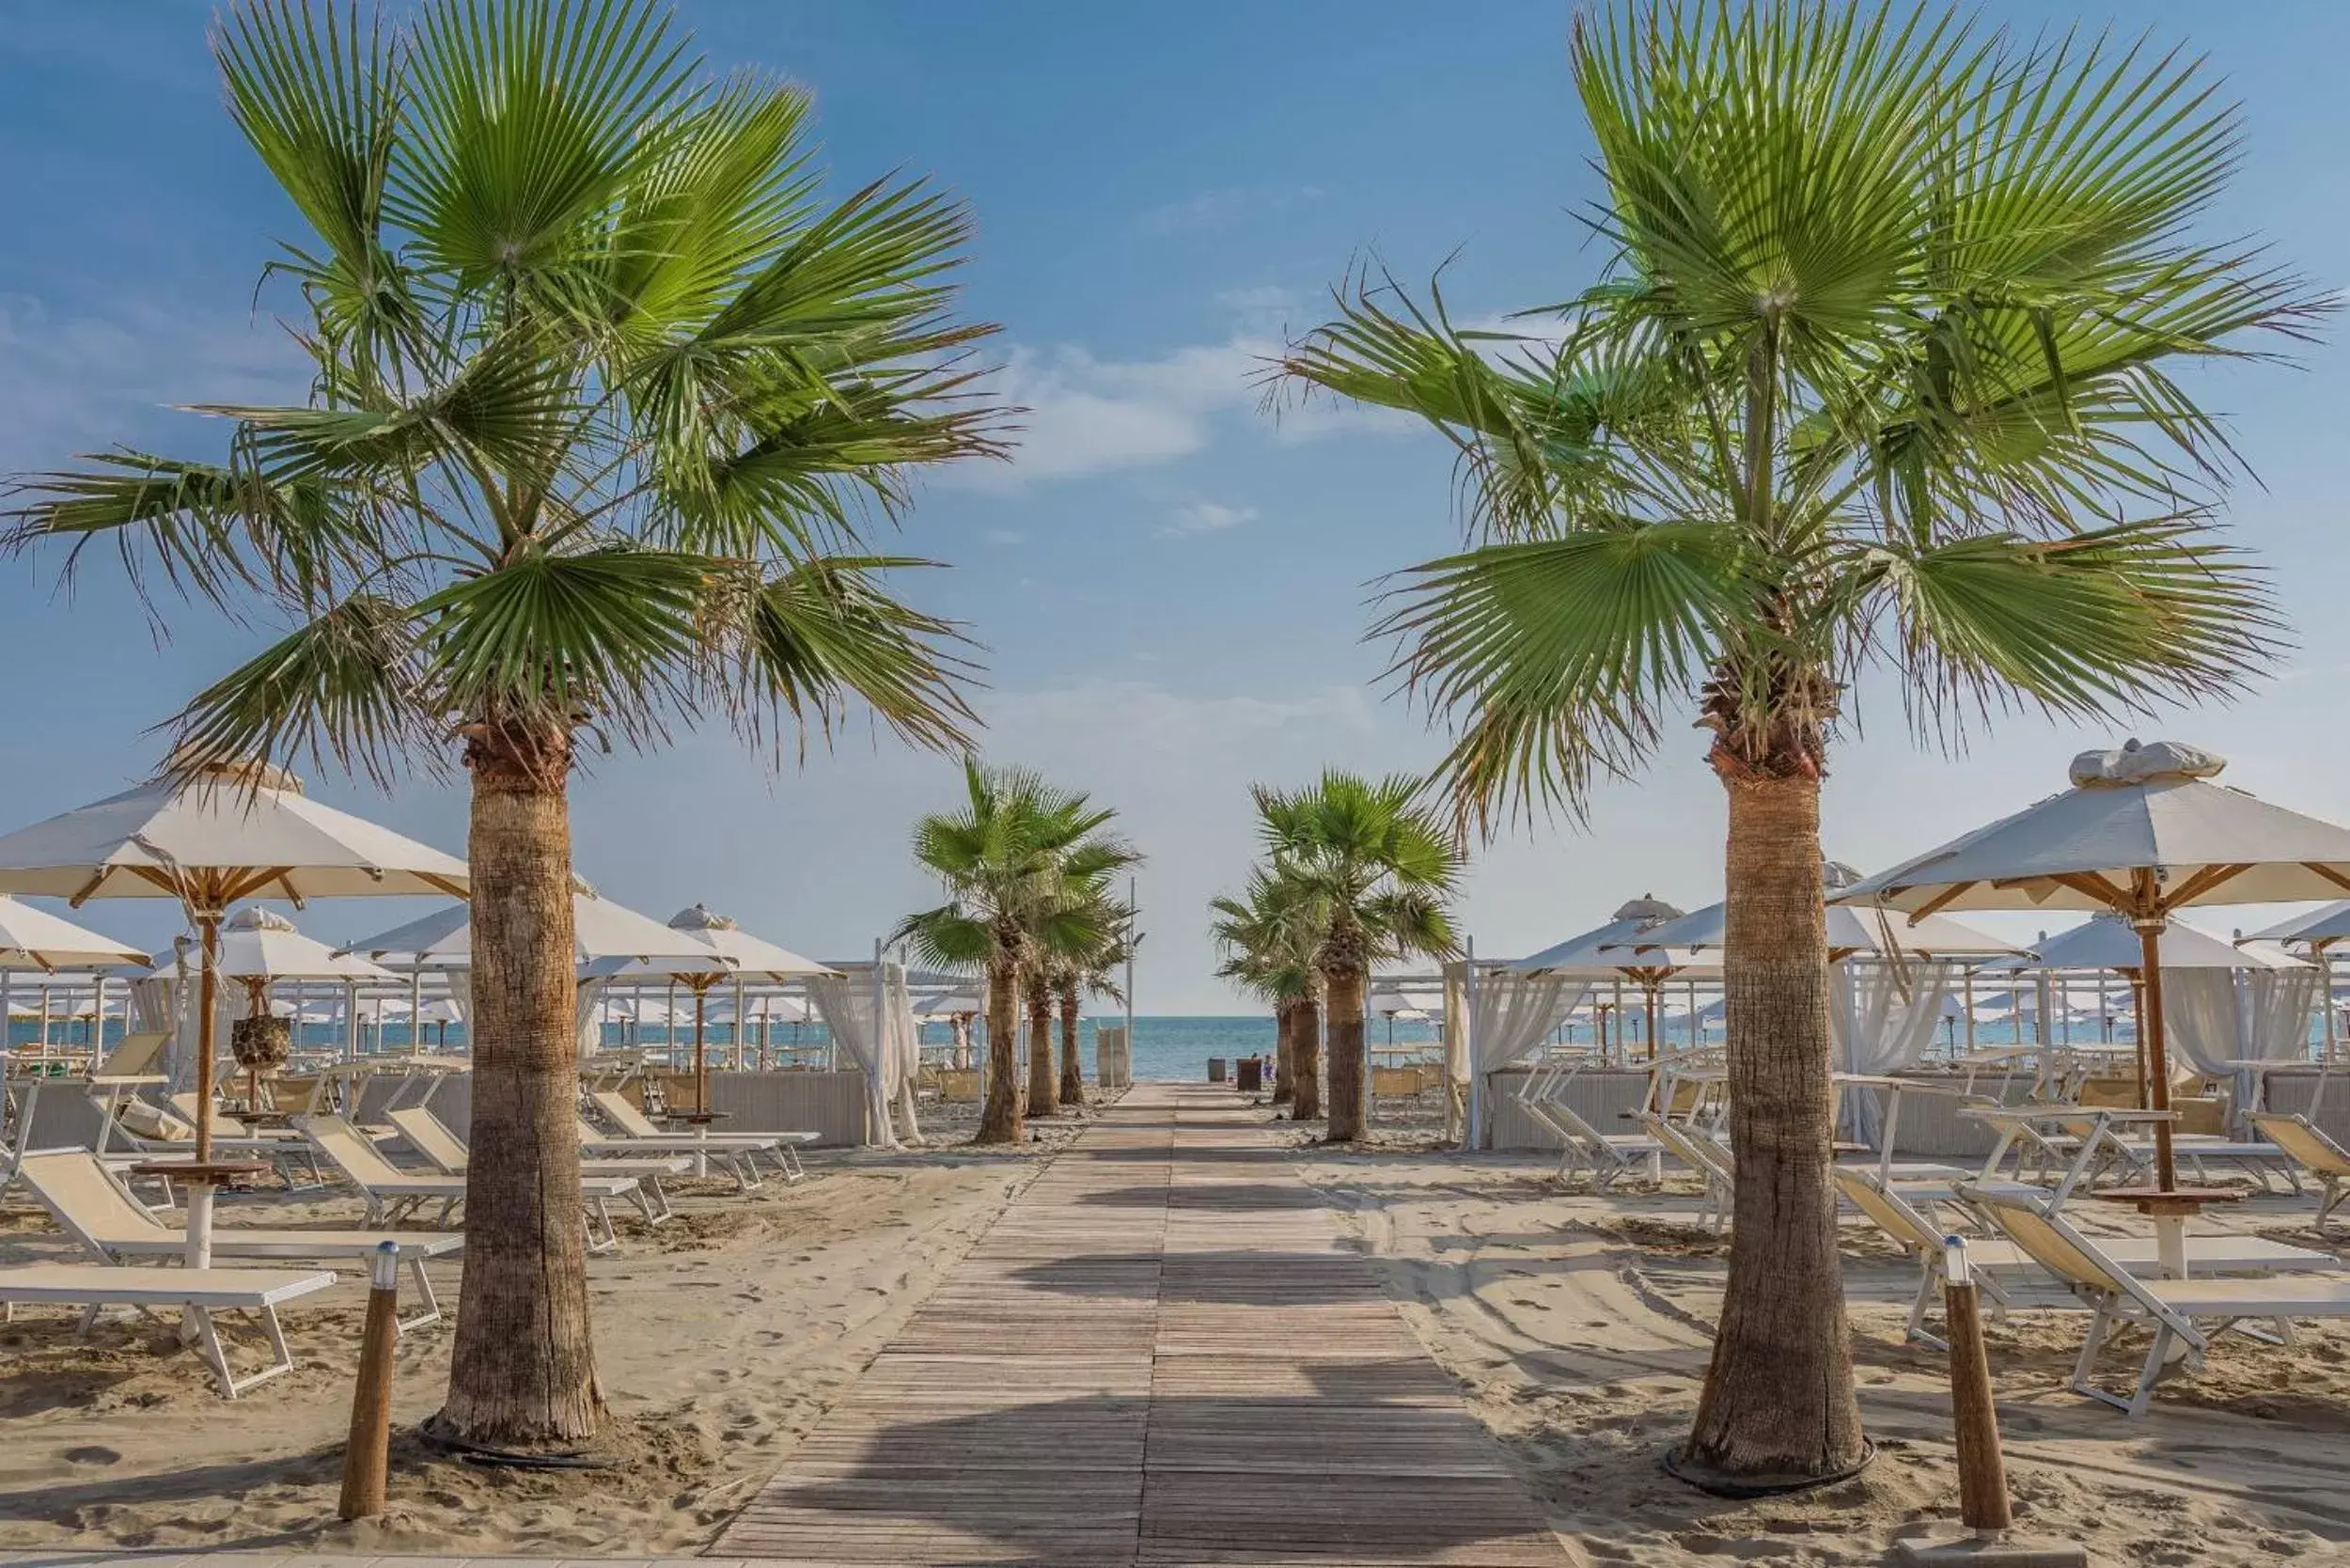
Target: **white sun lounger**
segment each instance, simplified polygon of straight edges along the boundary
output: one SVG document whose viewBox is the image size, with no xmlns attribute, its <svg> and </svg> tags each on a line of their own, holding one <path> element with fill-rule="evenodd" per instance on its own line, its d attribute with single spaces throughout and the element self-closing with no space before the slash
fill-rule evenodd
<svg viewBox="0 0 2350 1568">
<path fill-rule="evenodd" d="M 1526 1076 L 1515 1099 L 1527 1115 L 1559 1138 L 1562 1152 L 1556 1177 L 1563 1182 L 1578 1169 L 1590 1171 L 1593 1191 L 1605 1192 L 1616 1180 L 1645 1167 L 1653 1179 L 1661 1173 L 1662 1144 L 1644 1135 L 1607 1135 L 1595 1128 L 1567 1102 L 1565 1090 L 1582 1068 L 1580 1062 L 1570 1065 L 1544 1062 Z"/>
<path fill-rule="evenodd" d="M 659 1183 L 660 1174 L 681 1174 L 692 1167 L 690 1157 L 681 1156 L 625 1160 L 582 1160 L 581 1169 L 584 1178 L 634 1178 L 637 1184 L 629 1195 L 650 1226 L 657 1226 L 674 1217 L 674 1211 Z M 469 1159 L 467 1144 L 422 1105 L 393 1107 L 384 1112 L 390 1123 L 417 1153 L 446 1175 L 464 1176 Z"/>
<path fill-rule="evenodd" d="M 2301 1115 L 2256 1113 L 2249 1118 L 2255 1128 L 2298 1167 L 2320 1183 L 2319 1206 L 2314 1227 L 2322 1233 L 2331 1214 L 2350 1197 L 2350 1152 Z"/>
<path fill-rule="evenodd" d="M 137 1268 L 98 1263 L 51 1263 L 0 1268 L 0 1322 L 19 1305 L 66 1305 L 85 1308 L 80 1331 L 86 1334 L 104 1306 L 128 1306 L 149 1311 L 163 1308 L 184 1308 L 196 1325 L 198 1341 L 226 1399 L 294 1368 L 275 1310 L 278 1305 L 333 1286 L 334 1273 L 249 1269 Z M 222 1310 L 243 1310 L 258 1316 L 273 1353 L 272 1362 L 260 1371 L 240 1377 L 232 1372 L 212 1313 Z"/>
<path fill-rule="evenodd" d="M 36 1151 L 26 1154 L 18 1172 L 34 1196 L 70 1235 L 102 1260 L 119 1262 L 140 1258 L 180 1258 L 186 1253 L 187 1234 L 158 1220 L 96 1156 L 80 1149 Z M 309 1261 L 371 1258 L 382 1243 L 392 1241 L 409 1270 L 423 1310 L 397 1322 L 402 1333 L 438 1323 L 442 1313 L 424 1265 L 427 1259 L 454 1253 L 464 1246 L 462 1234 L 213 1227 L 211 1247 L 213 1257 L 239 1260 Z"/>
<path fill-rule="evenodd" d="M 1734 1169 L 1729 1151 L 1708 1137 L 1650 1110 L 1639 1114 L 1639 1121 L 1667 1152 L 1700 1175 L 1706 1185 L 1706 1208 L 1700 1213 L 1700 1224 L 1711 1230 L 1720 1230 L 1730 1222 L 1734 1202 Z"/>
<path fill-rule="evenodd" d="M 466 1196 L 467 1180 L 445 1175 L 424 1176 L 403 1171 L 393 1166 L 369 1139 L 340 1116 L 311 1116 L 297 1123 L 321 1155 L 365 1196 L 371 1224 L 392 1224 L 424 1203 L 438 1201 L 442 1205 L 440 1218 L 445 1225 Z M 609 1199 L 627 1196 L 637 1184 L 634 1177 L 582 1177 L 588 1251 L 598 1254 L 618 1248 L 618 1236 L 608 1207 Z"/>
<path fill-rule="evenodd" d="M 2191 1370 L 2200 1366 L 2212 1338 L 2241 1323 L 2270 1322 L 2289 1343 L 2293 1318 L 2350 1319 L 2350 1279 L 2336 1278 L 2138 1279 L 2106 1249 L 2062 1217 L 2013 1192 L 1968 1187 L 1963 1193 L 1984 1209 L 2009 1239 L 2095 1309 L 2074 1374 L 2071 1388 L 2134 1416 L 2143 1414 L 2178 1345 L 2184 1347 L 2183 1360 Z M 2132 1323 L 2150 1326 L 2154 1337 L 2134 1386 L 2125 1396 L 2098 1387 L 2091 1380 L 2096 1359 L 2118 1329 Z"/>
<path fill-rule="evenodd" d="M 766 1154 L 788 1185 L 806 1176 L 794 1146 L 815 1143 L 821 1136 L 813 1132 L 666 1134 L 650 1121 L 640 1108 L 617 1090 L 591 1090 L 588 1099 L 619 1131 L 618 1136 L 597 1132 L 589 1140 L 595 1152 L 628 1151 L 648 1153 L 689 1153 L 722 1157 L 733 1169 L 739 1183 L 746 1191 L 760 1184 L 757 1156 Z"/>
<path fill-rule="evenodd" d="M 1947 1345 L 1922 1327 L 1943 1279 L 1945 1230 L 1911 1202 L 1911 1195 L 1883 1183 L 1872 1169 L 1839 1166 L 1834 1175 L 1842 1197 L 1921 1262 L 1921 1278 L 1905 1327 L 1906 1337 L 1940 1350 Z M 2189 1266 L 2198 1273 L 2341 1273 L 2342 1262 L 2332 1254 L 2260 1238 L 2223 1234 L 2187 1238 L 2185 1244 Z M 1967 1260 L 1992 1300 L 1995 1317 L 2003 1317 L 2010 1301 L 1998 1277 L 2044 1272 L 2036 1260 L 2013 1241 L 1966 1239 Z M 2097 1242 L 2107 1255 L 2136 1277 L 2159 1273 L 2158 1245 L 2154 1237 L 2100 1237 Z M 2012 1193 L 2014 1201 L 2030 1202 L 2029 1193 Z M 1980 1201 L 1981 1188 L 1969 1195 Z"/>
</svg>

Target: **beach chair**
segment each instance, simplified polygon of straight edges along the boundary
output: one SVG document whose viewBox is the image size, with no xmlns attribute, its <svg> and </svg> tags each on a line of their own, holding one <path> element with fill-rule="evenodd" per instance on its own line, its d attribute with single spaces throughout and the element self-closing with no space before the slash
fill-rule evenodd
<svg viewBox="0 0 2350 1568">
<path fill-rule="evenodd" d="M 1698 1173 L 1705 1183 L 1705 1207 L 1700 1213 L 1700 1226 L 1716 1231 L 1730 1223 L 1734 1199 L 1734 1167 L 1729 1151 L 1707 1136 L 1650 1111 L 1642 1111 L 1637 1118 L 1665 1151 Z"/>
<path fill-rule="evenodd" d="M 1561 1155 L 1556 1177 L 1563 1183 L 1578 1170 L 1590 1171 L 1593 1192 L 1606 1192 L 1615 1181 L 1644 1167 L 1653 1180 L 1660 1178 L 1663 1145 L 1646 1135 L 1607 1135 L 1595 1128 L 1567 1101 L 1566 1090 L 1585 1063 L 1578 1059 L 1571 1063 L 1545 1062 L 1525 1077 L 1515 1097 L 1528 1116 L 1560 1138 Z"/>
<path fill-rule="evenodd" d="M 248 1269 L 143 1269 L 99 1263 L 48 1263 L 0 1268 L 0 1321 L 8 1321 L 19 1305 L 65 1305 L 84 1308 L 79 1332 L 87 1333 L 105 1306 L 129 1306 L 151 1315 L 157 1309 L 183 1308 L 196 1327 L 197 1341 L 225 1398 L 230 1399 L 295 1367 L 275 1312 L 279 1305 L 333 1286 L 334 1273 Z M 260 1371 L 239 1376 L 231 1370 L 212 1313 L 237 1309 L 258 1316 L 273 1354 L 271 1362 Z"/>
<path fill-rule="evenodd" d="M 216 1146 L 269 1159 L 290 1190 L 310 1190 L 326 1186 L 326 1176 L 310 1143 L 294 1128 L 259 1127 L 229 1113 L 215 1103 L 212 1117 Z M 167 1102 L 181 1129 L 172 1136 L 180 1144 L 193 1140 L 199 1099 L 194 1091 L 174 1092 Z"/>
<path fill-rule="evenodd" d="M 2144 1414 L 2156 1385 L 2175 1360 L 2199 1369 L 2214 1337 L 2244 1323 L 2272 1322 L 2281 1341 L 2292 1342 L 2291 1320 L 2299 1318 L 2350 1319 L 2350 1278 L 2312 1278 L 2138 1279 L 2107 1247 L 2020 1194 L 2001 1189 L 1967 1187 L 1961 1190 L 1991 1217 L 2004 1235 L 2093 1309 L 2094 1314 L 2070 1382 L 2074 1391 L 2136 1416 Z M 2148 1326 L 2154 1337 L 2131 1389 L 2124 1395 L 2099 1387 L 2092 1380 L 2097 1358 L 2122 1327 L 2134 1324 Z"/>
<path fill-rule="evenodd" d="M 446 1224 L 466 1195 L 467 1180 L 445 1175 L 425 1176 L 400 1170 L 390 1163 L 374 1144 L 346 1120 L 336 1115 L 302 1118 L 297 1124 L 331 1166 L 362 1194 L 368 1206 L 369 1224 L 392 1224 L 427 1202 L 440 1202 L 439 1223 Z M 617 1249 L 618 1233 L 608 1208 L 610 1199 L 627 1196 L 637 1184 L 633 1177 L 583 1177 L 584 1218 L 588 1252 L 599 1254 Z"/>
<path fill-rule="evenodd" d="M 584 1144 L 595 1152 L 684 1153 L 724 1159 L 745 1191 L 760 1185 L 757 1159 L 765 1154 L 788 1185 L 806 1176 L 794 1146 L 814 1143 L 821 1136 L 813 1132 L 673 1134 L 664 1132 L 617 1089 L 592 1090 L 587 1095 L 592 1107 L 609 1121 L 618 1134 L 596 1132 Z"/>
<path fill-rule="evenodd" d="M 2258 1132 L 2321 1184 L 2315 1227 L 2322 1234 L 2329 1215 L 2350 1197 L 2350 1152 L 2300 1114 L 2254 1113 L 2249 1119 Z"/>
<path fill-rule="evenodd" d="M 1946 1342 L 1924 1330 L 1923 1323 L 1938 1296 L 1945 1265 L 1944 1242 L 1949 1231 L 1911 1201 L 1913 1195 L 1883 1182 L 1877 1172 L 1864 1168 L 1838 1167 L 1833 1173 L 1842 1198 L 1917 1259 L 1922 1274 L 1905 1327 L 1905 1338 L 1946 1351 Z M 2190 1269 L 2209 1273 L 2341 1273 L 2343 1264 L 2332 1254 L 2260 1238 L 2225 1234 L 2188 1238 L 2185 1244 Z M 2038 1261 L 2012 1241 L 1966 1239 L 1967 1259 L 1993 1305 L 1994 1319 L 2002 1319 L 2011 1301 L 1998 1277 L 2044 1272 Z M 2158 1245 L 2153 1237 L 2099 1238 L 2108 1257 L 2136 1277 L 2159 1274 Z M 1995 1189 L 2017 1203 L 2032 1203 L 2033 1190 L 2016 1191 L 2003 1185 Z M 1975 1188 L 1968 1195 L 1979 1201 L 1982 1188 Z"/>
<path fill-rule="evenodd" d="M 629 1195 L 649 1226 L 659 1226 L 674 1216 L 674 1211 L 659 1181 L 660 1174 L 681 1174 L 691 1167 L 690 1157 L 673 1157 L 624 1160 L 582 1160 L 583 1178 L 635 1178 L 636 1185 Z M 425 1160 L 448 1176 L 465 1176 L 469 1158 L 469 1147 L 423 1105 L 392 1106 L 384 1113 L 393 1128 Z"/>
<path fill-rule="evenodd" d="M 181 1258 L 186 1252 L 186 1232 L 160 1222 L 92 1152 L 75 1149 L 29 1152 L 21 1164 L 19 1177 L 64 1231 L 96 1257 L 112 1263 L 142 1258 Z M 371 1258 L 383 1242 L 392 1242 L 409 1269 L 422 1310 L 397 1323 L 402 1333 L 438 1323 L 442 1313 L 424 1264 L 428 1259 L 455 1253 L 464 1245 L 462 1234 L 214 1227 L 211 1247 L 213 1257 L 236 1260 L 308 1261 Z"/>
</svg>

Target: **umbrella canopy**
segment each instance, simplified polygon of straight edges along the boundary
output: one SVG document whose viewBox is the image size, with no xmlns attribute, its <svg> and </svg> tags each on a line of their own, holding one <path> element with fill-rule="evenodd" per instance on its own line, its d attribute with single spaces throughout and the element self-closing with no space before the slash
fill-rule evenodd
<svg viewBox="0 0 2350 1568">
<path fill-rule="evenodd" d="M 2131 743 L 2117 750 L 2083 752 L 2070 765 L 2072 788 L 1836 894 L 1841 902 L 1899 909 L 1916 917 L 1948 908 L 2070 908 L 2112 911 L 2127 918 L 2139 945 L 2150 1107 L 2170 1109 L 2159 941 L 2174 910 L 2193 904 L 2305 901 L 2350 890 L 2350 829 L 2261 801 L 2244 792 L 2212 782 L 2226 765 L 2217 755 L 2175 742 Z M 2171 1128 L 2166 1120 L 2155 1125 L 2157 1184 L 2164 1192 L 2176 1187 Z"/>
<path fill-rule="evenodd" d="M 2243 939 L 2251 942 L 2305 943 L 2320 951 L 2350 936 L 2350 901 L 2342 901 L 2279 923 Z"/>
<path fill-rule="evenodd" d="M 1422 1021 L 1431 1016 L 1426 1010 L 1399 992 L 1389 990 L 1373 993 L 1368 999 L 1368 1011 L 1391 1018 L 1406 1021 Z"/>
<path fill-rule="evenodd" d="M 2072 765 L 2074 787 L 1836 894 L 1836 899 L 1920 914 L 1942 910 L 2056 908 L 2158 916 L 2183 906 L 2311 901 L 2350 893 L 2350 830 L 2210 781 L 2225 767 L 2224 759 L 2174 743 L 2132 744 L 2117 751 L 2084 753 Z"/>
<path fill-rule="evenodd" d="M 293 775 L 250 764 L 212 768 L 185 782 L 157 780 L 0 838 L 0 892 L 66 898 L 77 906 L 93 898 L 171 897 L 218 917 L 236 902 L 256 897 L 283 899 L 299 905 L 313 898 L 439 894 L 467 896 L 465 863 L 392 831 L 306 798 Z"/>
<path fill-rule="evenodd" d="M 588 890 L 573 893 L 575 962 L 581 968 L 606 975 L 622 965 L 666 960 L 705 962 L 708 949 L 694 937 Z M 471 964 L 471 913 L 468 905 L 457 904 L 349 945 L 343 951 L 364 953 L 373 959 L 395 959 L 402 967 L 462 968 Z"/>
<path fill-rule="evenodd" d="M 673 917 L 668 927 L 699 947 L 702 957 L 629 962 L 612 971 L 618 978 L 668 976 L 690 986 L 696 1000 L 694 1029 L 694 1067 L 702 1111 L 708 1112 L 707 1065 L 704 1045 L 704 1000 L 710 987 L 725 980 L 749 978 L 786 980 L 815 975 L 835 976 L 839 972 L 744 932 L 731 917 L 715 913 L 697 903 Z"/>
<path fill-rule="evenodd" d="M 223 923 L 214 969 L 222 977 L 249 980 L 324 979 L 387 981 L 397 979 L 390 972 L 362 957 L 336 951 L 324 943 L 301 933 L 289 918 L 267 910 L 248 906 Z M 159 973 L 179 967 L 176 956 L 160 957 L 154 968 Z"/>
<path fill-rule="evenodd" d="M 0 968 L 52 971 L 63 968 L 83 968 L 145 963 L 145 953 L 10 898 L 0 895 Z"/>
<path fill-rule="evenodd" d="M 2106 913 L 2041 941 L 2030 954 L 1998 964 L 1999 968 L 2062 970 L 2099 969 L 2136 973 L 2145 963 L 2138 934 L 2120 915 Z M 2294 969 L 2307 967 L 2302 962 L 2276 950 L 2239 946 L 2176 919 L 2167 922 L 2157 940 L 2158 962 L 2164 970 L 2201 969 L 2246 970 Z"/>
<path fill-rule="evenodd" d="M 2023 949 L 1945 917 L 1928 917 L 1913 924 L 1889 911 L 1831 904 L 1826 910 L 1827 940 L 1831 960 L 1856 954 L 1953 958 L 2017 954 Z M 1673 949 L 1694 953 L 1723 947 L 1726 926 L 1726 904 L 1719 903 L 1655 927 L 1618 948 L 1642 953 L 1657 949 Z"/>
<path fill-rule="evenodd" d="M 1664 951 L 1635 955 L 1630 945 L 1654 928 L 1682 917 L 1684 911 L 1646 894 L 1621 906 L 1606 924 L 1506 965 L 1512 972 L 1530 973 L 1541 972 L 1591 975 L 1635 974 L 1642 970 L 1676 971 L 1693 965 L 1696 958 L 1687 952 Z"/>
<path fill-rule="evenodd" d="M 0 892 L 59 896 L 77 905 L 93 898 L 169 897 L 180 901 L 201 935 L 202 964 L 196 1072 L 198 1105 L 194 1177 L 198 1199 L 189 1213 L 190 1262 L 199 1263 L 208 1256 L 213 1039 L 212 1001 L 220 922 L 230 904 L 255 897 L 282 898 L 300 905 L 311 898 L 446 893 L 463 898 L 470 888 L 465 863 L 412 839 L 306 798 L 293 775 L 258 763 L 207 765 L 184 779 L 160 779 L 0 838 Z"/>
</svg>

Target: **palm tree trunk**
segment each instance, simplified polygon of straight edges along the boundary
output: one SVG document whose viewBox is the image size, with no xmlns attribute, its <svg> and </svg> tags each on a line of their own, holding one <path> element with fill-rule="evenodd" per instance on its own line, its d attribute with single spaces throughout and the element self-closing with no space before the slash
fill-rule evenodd
<svg viewBox="0 0 2350 1568">
<path fill-rule="evenodd" d="M 1080 999 L 1075 980 L 1061 981 L 1058 992 L 1061 1057 L 1060 1060 L 1059 1099 L 1064 1105 L 1078 1106 L 1085 1103 L 1084 1079 L 1079 1049 Z"/>
<path fill-rule="evenodd" d="M 1296 1008 L 1293 1000 L 1284 1000 L 1276 1005 L 1277 1041 L 1275 1090 L 1273 1103 L 1277 1105 L 1294 1102 L 1295 1092 L 1293 1042 Z"/>
<path fill-rule="evenodd" d="M 987 980 L 987 1078 L 986 1100 L 975 1143 L 1018 1143 L 1026 1135 L 1019 1080 L 1017 1008 L 1019 974 L 1017 961 L 999 948 L 990 959 Z"/>
<path fill-rule="evenodd" d="M 1328 1140 L 1336 1142 L 1358 1139 L 1365 1127 L 1364 1035 L 1365 975 L 1360 968 L 1349 965 L 1324 971 L 1328 1012 Z"/>
<path fill-rule="evenodd" d="M 1052 1015 L 1052 991 L 1048 982 L 1040 976 L 1029 979 L 1027 989 L 1027 1007 L 1029 1028 L 1027 1097 L 1030 1116 L 1054 1114 L 1058 1107 L 1058 1081 L 1053 1063 Z"/>
<path fill-rule="evenodd" d="M 472 777 L 468 855 L 472 872 L 472 1157 L 467 1166 L 464 1264 L 446 1397 L 438 1420 L 449 1434 L 474 1443 L 521 1449 L 572 1445 L 597 1435 L 606 1412 L 595 1368 L 587 1285 L 578 1137 L 572 884 L 567 792 L 571 749 L 568 735 L 483 725 L 469 731 L 465 757 Z"/>
<path fill-rule="evenodd" d="M 1832 1170 L 1833 1090 L 1819 830 L 1819 776 L 1807 761 L 1768 769 L 1748 767 L 1717 745 L 1715 760 L 1729 794 L 1724 977 L 1735 1192 L 1728 1285 L 1709 1371 L 1690 1439 L 1675 1465 L 1702 1485 L 1710 1476 L 1750 1482 L 1832 1477 L 1859 1464 L 1866 1448 L 1857 1409 L 1839 1253 Z"/>
<path fill-rule="evenodd" d="M 1309 996 L 1295 1001 L 1292 1035 L 1292 1053 L 1294 1097 L 1291 1120 L 1299 1121 L 1314 1120 L 1323 1115 L 1320 1069 L 1322 1019 L 1319 998 Z"/>
</svg>

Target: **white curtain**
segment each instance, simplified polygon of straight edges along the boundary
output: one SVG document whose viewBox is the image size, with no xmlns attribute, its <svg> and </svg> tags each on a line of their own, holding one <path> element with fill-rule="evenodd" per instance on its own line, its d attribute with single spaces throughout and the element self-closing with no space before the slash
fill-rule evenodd
<svg viewBox="0 0 2350 1568">
<path fill-rule="evenodd" d="M 1931 1043 L 1945 1002 L 1953 995 L 1959 965 L 1911 959 L 1895 962 L 1850 958 L 1830 967 L 1830 1025 L 1836 1058 L 1843 1072 L 1866 1075 L 1885 1075 L 1918 1061 Z M 1882 1132 L 1882 1107 L 1874 1090 L 1855 1087 L 1844 1093 L 1840 1120 L 1856 1140 L 1874 1146 Z"/>
<path fill-rule="evenodd" d="M 822 1017 L 837 1049 L 846 1051 L 867 1075 L 869 1146 L 895 1149 L 902 1147 L 896 1122 L 902 1116 L 907 1138 L 919 1142 L 919 1133 L 912 1113 L 916 1050 L 911 1005 L 901 966 L 885 963 L 877 967 L 843 975 L 811 977 L 807 982 L 809 995 Z"/>
<path fill-rule="evenodd" d="M 1496 1070 L 1525 1058 L 1541 1048 L 1559 1023 L 1590 996 L 1592 983 L 1552 973 L 1524 974 L 1480 972 L 1475 979 L 1473 1001 L 1468 988 L 1454 972 L 1460 964 L 1448 965 L 1449 991 L 1457 984 L 1467 1041 L 1459 1040 L 1460 1030 L 1449 1031 L 1447 1057 L 1454 1081 L 1481 1080 Z M 1479 1095 L 1480 1125 L 1474 1129 L 1473 1148 L 1490 1148 L 1491 1121 L 1489 1096 Z"/>
<path fill-rule="evenodd" d="M 2162 977 L 2165 1050 L 2174 1072 L 2183 1065 L 2206 1074 L 2225 1075 L 2231 1071 L 2225 1063 L 2245 1058 L 2234 971 L 2222 969 L 2166 970 Z"/>
<path fill-rule="evenodd" d="M 601 1005 L 610 980 L 600 977 L 577 980 L 575 991 L 575 1025 L 578 1055 L 584 1059 L 597 1054 L 602 1048 Z"/>
</svg>

